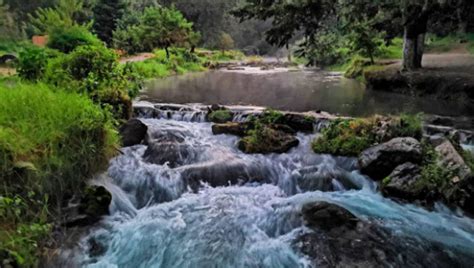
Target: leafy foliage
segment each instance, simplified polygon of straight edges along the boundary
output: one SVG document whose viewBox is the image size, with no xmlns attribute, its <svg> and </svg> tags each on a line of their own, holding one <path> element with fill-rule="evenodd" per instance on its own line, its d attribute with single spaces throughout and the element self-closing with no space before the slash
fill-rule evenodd
<svg viewBox="0 0 474 268">
<path fill-rule="evenodd" d="M 36 81 L 42 78 L 46 70 L 46 67 L 48 63 L 48 60 L 56 54 L 54 51 L 44 49 L 31 46 L 26 48 L 20 52 L 19 59 L 17 66 L 17 72 L 20 77 L 24 79 L 32 81 Z"/>
<path fill-rule="evenodd" d="M 114 42 L 115 46 L 125 49 L 128 53 L 132 53 L 152 51 L 156 48 L 164 48 L 167 53 L 167 57 L 169 58 L 168 48 L 172 46 L 181 46 L 196 42 L 196 35 L 192 30 L 192 23 L 188 22 L 179 11 L 174 8 L 165 8 L 161 7 L 151 8 L 145 8 L 144 13 L 135 13 L 134 15 L 124 17 L 124 20 L 119 22 L 119 27 L 114 34 Z"/>
<path fill-rule="evenodd" d="M 118 22 L 122 17 L 125 11 L 126 5 L 125 0 L 99 0 L 95 6 L 93 10 L 94 21 L 93 28 L 98 37 L 102 40 L 108 44 L 112 44 L 113 33 L 117 26 Z"/>
<path fill-rule="evenodd" d="M 68 28 L 74 26 L 80 26 L 76 19 L 82 11 L 84 6 L 82 1 L 78 0 L 59 0 L 58 4 L 54 7 L 46 8 L 38 8 L 33 14 L 29 14 L 29 22 L 28 26 L 30 31 L 34 34 L 41 34 L 39 35 L 51 34 L 54 30 Z"/>
<path fill-rule="evenodd" d="M 224 32 L 222 32 L 219 38 L 218 47 L 219 49 L 223 51 L 233 49 L 234 47 L 234 41 L 230 35 Z"/>
<path fill-rule="evenodd" d="M 56 49 L 64 53 L 69 53 L 79 46 L 83 46 L 87 45 L 92 46 L 96 46 L 101 45 L 101 41 L 89 31 L 86 27 L 82 26 L 75 25 L 70 27 L 58 27 L 54 28 L 50 34 L 47 46 L 53 49 Z"/>
</svg>

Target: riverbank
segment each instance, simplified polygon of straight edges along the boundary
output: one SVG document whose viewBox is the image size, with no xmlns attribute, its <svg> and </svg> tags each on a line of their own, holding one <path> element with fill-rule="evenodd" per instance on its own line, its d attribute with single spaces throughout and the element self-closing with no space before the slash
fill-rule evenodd
<svg viewBox="0 0 474 268">
<path fill-rule="evenodd" d="M 423 64 L 424 68 L 416 71 L 408 72 L 401 72 L 399 62 L 383 67 L 368 69 L 363 72 L 364 79 L 369 89 L 379 91 L 387 91 L 419 96 L 432 96 L 440 99 L 451 100 L 462 102 L 474 103 L 474 56 L 467 54 L 449 54 L 431 55 L 425 55 Z"/>
</svg>

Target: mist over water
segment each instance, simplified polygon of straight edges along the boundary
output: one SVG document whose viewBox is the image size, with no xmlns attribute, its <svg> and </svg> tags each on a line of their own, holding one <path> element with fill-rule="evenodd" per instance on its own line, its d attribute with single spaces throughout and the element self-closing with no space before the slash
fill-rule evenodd
<svg viewBox="0 0 474 268">
<path fill-rule="evenodd" d="M 213 71 L 202 73 L 191 73 L 185 75 L 150 81 L 140 99 L 153 102 L 176 103 L 195 103 L 233 105 L 237 104 L 263 106 L 281 110 L 300 111 L 321 110 L 337 114 L 353 116 L 365 116 L 375 114 L 398 114 L 402 112 L 434 114 L 452 116 L 474 116 L 474 109 L 472 105 L 455 102 L 444 101 L 427 97 L 418 97 L 386 92 L 366 90 L 364 85 L 356 80 L 343 78 L 341 74 L 310 70 L 296 71 L 283 71 L 279 70 L 267 71 L 261 71 L 257 69 L 238 71 Z"/>
<path fill-rule="evenodd" d="M 172 168 L 168 164 L 158 165 L 146 162 L 143 156 L 147 148 L 143 145 L 123 149 L 123 154 L 112 160 L 108 173 L 109 179 L 97 181 L 114 194 L 110 217 L 106 217 L 99 226 L 81 240 L 81 246 L 73 260 L 78 266 L 93 267 L 311 267 L 308 258 L 295 249 L 298 236 L 312 231 L 304 227 L 300 208 L 305 204 L 316 201 L 325 201 L 337 204 L 349 210 L 362 219 L 373 222 L 390 230 L 397 236 L 410 238 L 401 247 L 416 250 L 428 244 L 434 243 L 453 256 L 462 255 L 467 257 L 464 263 L 469 266 L 474 259 L 474 222 L 459 212 L 454 212 L 442 206 L 431 212 L 414 205 L 400 204 L 383 197 L 377 192 L 377 185 L 356 170 L 356 159 L 327 156 L 311 153 L 310 142 L 316 134 L 309 135 L 297 134 L 301 144 L 286 154 L 254 155 L 245 155 L 236 148 L 237 138 L 226 135 L 212 136 L 211 123 L 156 119 L 142 119 L 149 127 L 149 134 L 152 139 L 172 134 L 184 137 L 187 153 L 182 165 Z M 304 169 L 315 168 L 318 175 L 335 174 L 332 183 L 333 191 L 325 192 L 301 188 Z M 203 182 L 197 189 L 189 174 L 190 170 L 204 175 L 210 182 Z M 255 175 L 262 179 L 247 182 L 244 177 Z"/>
</svg>

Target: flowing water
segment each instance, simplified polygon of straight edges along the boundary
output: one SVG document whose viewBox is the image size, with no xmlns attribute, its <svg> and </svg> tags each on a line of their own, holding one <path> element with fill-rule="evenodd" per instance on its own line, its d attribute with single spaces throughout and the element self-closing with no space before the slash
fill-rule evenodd
<svg viewBox="0 0 474 268">
<path fill-rule="evenodd" d="M 474 220 L 441 206 L 430 212 L 418 206 L 397 203 L 381 196 L 374 182 L 357 171 L 355 159 L 318 155 L 311 152 L 310 143 L 315 134 L 297 134 L 301 144 L 286 154 L 254 155 L 245 155 L 236 148 L 237 137 L 225 135 L 212 136 L 211 125 L 194 116 L 171 116 L 171 118 L 195 118 L 187 121 L 168 119 L 142 119 L 149 127 L 150 138 L 155 142 L 164 140 L 180 143 L 180 163 L 172 168 L 170 162 L 160 165 L 147 162 L 144 156 L 147 146 L 141 145 L 123 149 L 123 154 L 112 160 L 108 173 L 109 178 L 96 181 L 108 188 L 113 194 L 111 213 L 88 235 L 81 240 L 81 245 L 73 258 L 76 265 L 87 267 L 311 267 L 309 259 L 298 251 L 294 245 L 302 234 L 311 232 L 303 223 L 300 210 L 304 204 L 316 201 L 326 201 L 340 205 L 364 220 L 376 222 L 400 237 L 410 237 L 412 242 L 402 243 L 399 247 L 417 253 L 427 244 L 436 244 L 456 262 L 471 268 L 474 263 Z M 334 179 L 328 182 L 318 182 L 314 185 L 305 184 L 302 174 L 306 169 L 314 169 L 316 174 L 322 178 L 330 173 Z M 432 267 L 442 267 L 434 257 Z M 325 192 L 316 190 L 322 187 L 332 191 Z M 196 178 L 205 180 L 197 183 Z M 420 255 L 420 262 L 426 256 Z"/>
<path fill-rule="evenodd" d="M 284 69 L 278 69 L 267 71 L 262 71 L 258 68 L 248 68 L 241 71 L 214 71 L 202 73 L 194 73 L 152 81 L 148 84 L 147 89 L 142 95 L 141 99 L 153 102 L 176 103 L 195 103 L 233 105 L 252 105 L 270 107 L 275 109 L 306 112 L 312 110 L 321 110 L 336 114 L 355 116 L 363 116 L 375 114 L 397 114 L 404 112 L 433 114 L 453 116 L 474 116 L 474 106 L 468 103 L 462 104 L 458 101 L 452 102 L 433 99 L 426 97 L 416 97 L 387 92 L 380 92 L 366 90 L 363 84 L 355 80 L 342 78 L 340 74 L 309 70 L 297 71 L 288 71 Z"/>
</svg>

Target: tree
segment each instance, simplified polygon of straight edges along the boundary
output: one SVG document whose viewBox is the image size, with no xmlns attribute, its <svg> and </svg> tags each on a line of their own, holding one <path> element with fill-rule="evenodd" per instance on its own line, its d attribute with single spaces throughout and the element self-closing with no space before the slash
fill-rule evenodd
<svg viewBox="0 0 474 268">
<path fill-rule="evenodd" d="M 113 37 L 113 33 L 116 29 L 118 21 L 121 19 L 124 14 L 126 7 L 126 3 L 122 0 L 100 0 L 93 9 L 93 13 L 94 21 L 93 28 L 98 37 L 102 40 L 108 44 L 112 44 Z"/>
<path fill-rule="evenodd" d="M 356 38 L 354 48 L 361 47 L 362 52 L 370 56 L 376 44 L 375 35 L 371 35 L 366 32 L 375 31 L 382 33 L 387 32 L 387 36 L 394 37 L 391 33 L 403 29 L 404 37 L 403 70 L 409 70 L 420 69 L 424 50 L 425 36 L 428 29 L 428 21 L 433 11 L 442 5 L 458 4 L 457 0 L 342 0 L 336 1 L 323 0 L 315 1 L 311 0 L 303 1 L 273 1 L 247 0 L 245 4 L 232 13 L 242 20 L 255 19 L 265 20 L 272 19 L 272 28 L 266 33 L 268 42 L 280 46 L 287 46 L 294 36 L 301 34 L 305 41 L 302 46 L 315 46 L 318 31 L 327 30 L 332 17 L 337 17 L 337 23 L 346 20 L 352 33 Z M 386 19 L 381 23 L 368 18 L 375 16 L 380 11 Z M 339 31 L 341 27 L 333 25 L 334 31 Z M 390 25 L 399 21 L 395 29 Z M 361 20 L 361 16 L 367 18 Z"/>
<path fill-rule="evenodd" d="M 10 7 L 8 5 L 4 4 L 4 0 L 0 0 L 0 17 L 2 18 L 0 21 L 0 31 L 2 35 L 1 39 L 15 39 L 19 38 L 20 35 L 18 27 L 16 26 L 14 14 L 10 11 Z"/>
<path fill-rule="evenodd" d="M 54 31 L 59 28 L 67 28 L 75 26 L 79 26 L 79 24 L 75 19 L 81 15 L 78 14 L 82 14 L 84 5 L 82 0 L 59 0 L 58 5 L 54 7 L 46 8 L 38 8 L 33 14 L 29 14 L 29 26 L 33 34 L 50 34 Z"/>
<path fill-rule="evenodd" d="M 187 21 L 184 17 L 181 12 L 174 8 L 156 7 L 157 8 L 150 7 L 145 9 L 142 14 L 138 13 L 131 17 L 124 17 L 125 20 L 118 22 L 119 27 L 114 34 L 114 42 L 119 48 L 128 50 L 126 52 L 149 52 L 156 48 L 163 48 L 166 52 L 167 58 L 169 58 L 169 48 L 172 46 L 193 44 L 198 36 L 193 32 L 192 28 L 193 24 Z"/>
<path fill-rule="evenodd" d="M 228 33 L 222 32 L 220 35 L 218 44 L 218 48 L 223 52 L 227 50 L 233 49 L 235 44 L 233 39 Z"/>
</svg>

